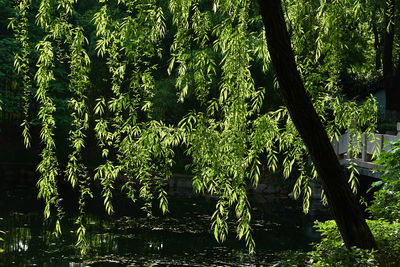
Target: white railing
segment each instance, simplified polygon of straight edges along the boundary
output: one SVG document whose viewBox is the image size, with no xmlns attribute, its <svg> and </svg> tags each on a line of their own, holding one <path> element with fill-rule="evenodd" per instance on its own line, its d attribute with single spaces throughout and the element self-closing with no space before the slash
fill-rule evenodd
<svg viewBox="0 0 400 267">
<path fill-rule="evenodd" d="M 362 161 L 367 162 L 371 162 L 373 154 L 379 154 L 383 150 L 388 150 L 391 148 L 390 145 L 384 146 L 385 142 L 394 141 L 400 139 L 400 121 L 397 124 L 397 135 L 379 134 L 375 134 L 375 137 L 364 134 L 361 135 L 361 143 L 357 144 L 352 133 L 347 133 L 343 135 L 339 136 L 339 140 L 334 139 L 332 142 L 332 145 L 337 156 L 341 159 L 347 158 L 347 159 L 351 158 L 349 149 L 356 148 L 361 152 L 358 158 Z M 368 140 L 365 139 L 368 137 Z"/>
</svg>

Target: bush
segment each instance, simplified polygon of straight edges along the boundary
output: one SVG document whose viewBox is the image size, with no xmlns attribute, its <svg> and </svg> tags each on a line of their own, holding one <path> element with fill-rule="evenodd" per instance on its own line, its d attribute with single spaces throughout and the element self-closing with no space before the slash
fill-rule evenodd
<svg viewBox="0 0 400 267">
<path fill-rule="evenodd" d="M 382 189 L 374 193 L 375 198 L 373 203 L 366 209 L 376 218 L 381 218 L 385 219 L 389 221 L 400 220 L 400 192 L 393 191 L 389 190 Z"/>
<path fill-rule="evenodd" d="M 379 170 L 384 172 L 381 178 L 381 180 L 373 184 L 373 188 L 378 186 L 381 188 L 374 193 L 374 201 L 367 209 L 376 218 L 383 218 L 390 221 L 400 220 L 400 140 L 388 143 L 392 148 L 388 151 L 381 151 L 379 158 L 375 163 L 380 165 Z"/>
<path fill-rule="evenodd" d="M 314 227 L 321 233 L 322 239 L 319 243 L 315 244 L 313 249 L 310 253 L 311 258 L 310 262 L 314 266 L 376 266 L 375 253 L 370 251 L 356 248 L 350 250 L 344 246 L 344 244 L 336 225 L 335 221 L 320 222 L 317 221 Z"/>
<path fill-rule="evenodd" d="M 367 222 L 378 244 L 379 249 L 388 267 L 389 266 L 400 266 L 400 223 L 398 220 L 393 222 L 389 222 L 382 219 L 377 220 L 371 220 Z"/>
<path fill-rule="evenodd" d="M 357 248 L 353 248 L 350 250 L 345 247 L 342 239 L 336 225 L 335 221 L 329 221 L 325 222 L 316 222 L 315 228 L 322 234 L 322 240 L 318 243 L 314 245 L 313 251 L 310 252 L 310 262 L 315 266 L 377 266 L 377 251 L 370 251 Z M 381 220 L 369 220 L 367 222 L 378 244 L 379 250 L 381 257 L 387 266 L 399 266 L 400 262 L 400 224 L 398 221 L 392 222 Z"/>
</svg>

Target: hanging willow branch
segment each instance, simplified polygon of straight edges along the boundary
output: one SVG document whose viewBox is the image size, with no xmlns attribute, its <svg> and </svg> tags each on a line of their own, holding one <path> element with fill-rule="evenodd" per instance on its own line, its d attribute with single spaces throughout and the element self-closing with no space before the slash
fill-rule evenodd
<svg viewBox="0 0 400 267">
<path fill-rule="evenodd" d="M 21 50 L 19 53 L 15 54 L 14 66 L 18 74 L 22 75 L 23 79 L 22 80 L 23 95 L 22 99 L 23 111 L 24 118 L 21 125 L 23 128 L 23 136 L 25 147 L 29 149 L 30 145 L 31 136 L 30 135 L 28 118 L 29 114 L 30 101 L 32 86 L 32 79 L 29 74 L 30 69 L 29 65 L 30 65 L 29 57 L 30 53 L 29 43 L 28 28 L 28 21 L 27 14 L 29 11 L 31 4 L 31 0 L 19 1 L 16 6 L 17 16 L 11 20 L 9 26 L 14 30 L 14 34 L 16 39 L 19 43 Z"/>
</svg>

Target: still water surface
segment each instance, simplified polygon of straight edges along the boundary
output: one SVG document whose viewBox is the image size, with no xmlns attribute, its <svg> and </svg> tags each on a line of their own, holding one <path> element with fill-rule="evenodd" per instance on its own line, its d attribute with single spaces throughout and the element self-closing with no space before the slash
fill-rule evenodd
<svg viewBox="0 0 400 267">
<path fill-rule="evenodd" d="M 79 251 L 74 245 L 76 239 L 74 222 L 77 214 L 72 204 L 64 203 L 66 214 L 62 224 L 63 236 L 58 239 L 51 234 L 53 227 L 48 223 L 42 223 L 42 203 L 36 199 L 36 191 L 31 188 L 16 188 L 2 189 L 0 193 L 0 229 L 6 232 L 0 245 L 4 252 L 0 254 L 0 266 L 112 266 L 284 266 L 289 258 L 293 258 L 310 249 L 310 243 L 318 241 L 320 236 L 312 230 L 313 221 L 327 218 L 327 211 L 319 205 L 314 206 L 309 215 L 304 215 L 301 210 L 301 204 L 283 196 L 266 197 L 258 194 L 250 197 L 253 208 L 252 226 L 256 244 L 256 254 L 248 255 L 244 242 L 236 240 L 234 231 L 235 227 L 234 220 L 230 221 L 231 231 L 226 242 L 220 245 L 216 242 L 210 230 L 210 220 L 215 204 L 215 199 L 196 196 L 184 189 L 172 192 L 169 198 L 170 213 L 164 216 L 156 212 L 152 218 L 146 218 L 137 205 L 126 200 L 115 203 L 123 203 L 116 207 L 117 213 L 112 216 L 106 216 L 100 202 L 90 203 L 86 217 L 89 252 L 87 256 L 81 257 Z"/>
</svg>

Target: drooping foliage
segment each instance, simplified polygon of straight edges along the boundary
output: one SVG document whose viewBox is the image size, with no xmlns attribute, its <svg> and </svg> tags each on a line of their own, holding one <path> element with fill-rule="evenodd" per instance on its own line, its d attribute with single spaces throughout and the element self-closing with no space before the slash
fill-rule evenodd
<svg viewBox="0 0 400 267">
<path fill-rule="evenodd" d="M 165 184 L 170 177 L 175 147 L 183 146 L 192 160 L 193 184 L 195 192 L 210 194 L 218 199 L 212 219 L 212 227 L 216 240 L 223 243 L 228 233 L 227 218 L 234 217 L 237 221 L 237 236 L 244 239 L 251 253 L 255 245 L 251 235 L 251 208 L 247 195 L 247 187 L 258 185 L 262 163 L 274 172 L 281 163 L 286 179 L 296 168 L 297 178 L 294 189 L 295 197 L 304 196 L 303 209 L 308 211 L 311 192 L 310 182 L 317 179 L 316 171 L 308 159 L 308 153 L 285 107 L 270 110 L 264 104 L 277 82 L 260 86 L 254 68 L 259 65 L 263 74 L 272 72 L 261 19 L 256 6 L 251 0 L 225 1 L 176 0 L 170 1 L 141 0 L 99 1 L 92 20 L 96 35 L 95 47 L 97 54 L 89 56 L 88 29 L 76 16 L 76 0 L 57 1 L 41 0 L 36 16 L 36 24 L 42 28 L 43 37 L 35 47 L 39 56 L 34 68 L 29 61 L 27 15 L 31 10 L 31 1 L 21 0 L 16 5 L 17 16 L 11 22 L 21 49 L 15 57 L 15 68 L 23 78 L 25 119 L 29 114 L 29 103 L 35 101 L 39 104 L 38 116 L 42 126 L 40 136 L 43 144 L 42 159 L 38 167 L 40 177 L 38 182 L 39 196 L 46 201 L 45 218 L 49 218 L 54 208 L 57 213 L 56 231 L 61 233 L 60 222 L 63 213 L 56 182 L 64 176 L 80 193 L 79 205 L 80 215 L 77 219 L 78 245 L 85 250 L 85 199 L 93 196 L 90 186 L 95 180 L 101 183 L 105 209 L 110 215 L 114 211 L 112 199 L 117 180 L 123 181 L 122 189 L 132 201 L 140 197 L 144 202 L 143 208 L 149 215 L 155 199 L 164 213 L 169 210 Z M 341 64 L 352 64 L 346 50 L 346 40 L 341 39 L 340 29 L 330 27 L 336 23 L 333 19 L 346 19 L 334 5 L 339 3 L 299 2 L 298 7 L 294 2 L 286 7 L 298 61 L 308 91 L 330 137 L 334 138 L 351 128 L 357 141 L 361 130 L 373 133 L 376 120 L 375 100 L 371 97 L 360 107 L 354 102 L 345 102 L 341 96 L 338 78 Z M 68 65 L 68 100 L 71 125 L 69 134 L 70 154 L 65 168 L 58 163 L 54 138 L 56 106 L 52 94 L 55 80 L 54 67 L 61 62 Z M 163 69 L 176 80 L 177 100 L 184 103 L 189 98 L 197 104 L 177 125 L 168 125 L 152 118 L 152 113 L 157 75 Z M 91 178 L 82 158 L 89 127 L 94 129 L 102 161 Z M 97 95 L 95 101 L 88 99 L 88 90 L 92 90 L 90 76 L 94 71 L 91 61 L 103 59 L 109 78 L 104 95 Z M 26 118 L 22 125 L 25 144 L 29 146 L 29 124 Z M 301 12 L 318 12 L 317 21 Z M 166 48 L 164 42 L 167 35 L 172 35 L 172 41 Z M 33 81 L 28 74 L 33 69 L 35 73 Z M 354 35 L 349 42 L 355 42 L 358 37 Z M 95 103 L 92 110 L 89 105 L 90 101 Z M 318 26 L 324 34 L 319 36 Z M 283 155 L 282 163 L 277 155 Z"/>
</svg>

